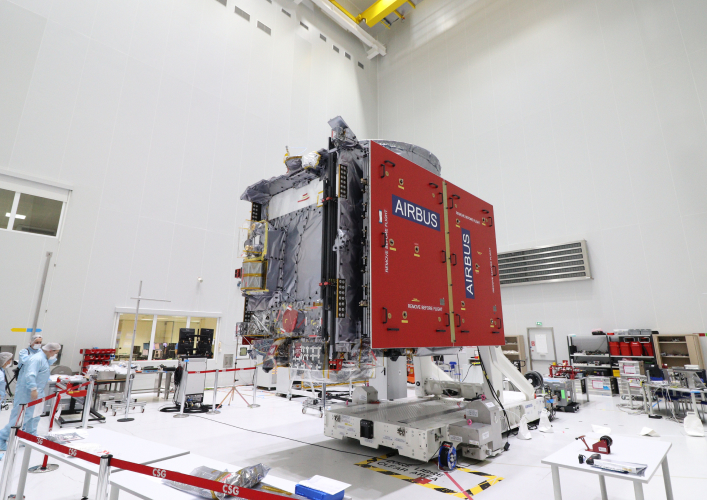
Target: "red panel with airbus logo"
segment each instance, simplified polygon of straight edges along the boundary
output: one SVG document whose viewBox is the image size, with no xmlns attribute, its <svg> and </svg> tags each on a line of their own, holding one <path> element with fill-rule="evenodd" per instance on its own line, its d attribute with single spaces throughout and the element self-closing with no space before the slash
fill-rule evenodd
<svg viewBox="0 0 707 500">
<path fill-rule="evenodd" d="M 493 208 L 490 204 L 470 194 L 451 183 L 446 182 L 446 204 L 448 215 L 453 293 L 452 313 L 455 321 L 456 344 L 467 346 L 483 346 L 504 345 L 504 330 L 501 300 Z"/>
<path fill-rule="evenodd" d="M 444 222 L 443 187 L 441 178 L 372 141 L 371 147 L 370 202 L 370 305 L 373 348 L 403 348 L 451 346 L 451 318 L 448 295 L 449 285 L 447 273 Z"/>
</svg>

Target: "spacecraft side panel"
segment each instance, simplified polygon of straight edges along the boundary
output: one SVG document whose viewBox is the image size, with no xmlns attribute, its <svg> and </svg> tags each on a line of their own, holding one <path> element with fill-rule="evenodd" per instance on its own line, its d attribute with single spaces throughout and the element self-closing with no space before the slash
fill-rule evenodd
<svg viewBox="0 0 707 500">
<path fill-rule="evenodd" d="M 454 319 L 457 345 L 488 346 L 504 345 L 504 330 L 499 278 L 493 207 L 488 203 L 465 191 L 452 183 L 445 181 L 446 193 L 445 203 L 448 213 L 453 298 L 452 313 Z"/>
<path fill-rule="evenodd" d="M 440 177 L 372 141 L 370 148 L 370 232 L 369 236 L 371 339 L 373 348 L 404 348 L 452 346 L 450 332 L 452 327 L 449 303 L 449 284 L 446 262 L 448 258 L 445 241 L 443 185 Z"/>
</svg>

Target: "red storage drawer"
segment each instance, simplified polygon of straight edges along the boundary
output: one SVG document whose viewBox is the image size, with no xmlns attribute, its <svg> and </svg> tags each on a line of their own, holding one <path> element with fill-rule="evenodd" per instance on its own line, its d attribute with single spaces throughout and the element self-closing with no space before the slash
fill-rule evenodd
<svg viewBox="0 0 707 500">
<path fill-rule="evenodd" d="M 623 356 L 631 356 L 631 348 L 630 343 L 626 342 L 620 342 L 620 354 Z"/>
<path fill-rule="evenodd" d="M 643 354 L 643 349 L 641 343 L 634 341 L 635 342 L 631 342 L 631 351 L 633 356 L 642 356 Z"/>
<path fill-rule="evenodd" d="M 620 343 L 618 342 L 609 342 L 609 350 L 611 355 L 615 356 L 619 356 L 620 354 Z"/>
</svg>

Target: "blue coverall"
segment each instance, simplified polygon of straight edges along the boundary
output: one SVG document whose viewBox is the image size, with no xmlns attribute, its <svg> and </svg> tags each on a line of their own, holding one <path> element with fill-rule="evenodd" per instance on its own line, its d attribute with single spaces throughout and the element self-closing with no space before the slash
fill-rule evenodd
<svg viewBox="0 0 707 500">
<path fill-rule="evenodd" d="M 22 367 L 23 364 L 32 356 L 38 353 L 42 350 L 41 347 L 39 349 L 35 349 L 29 346 L 21 350 L 18 355 L 19 359 L 18 363 L 18 367 Z"/>
<path fill-rule="evenodd" d="M 5 370 L 1 368 L 0 369 L 0 403 L 5 400 L 6 392 L 6 383 Z"/>
<path fill-rule="evenodd" d="M 37 398 L 41 398 L 45 396 L 45 388 L 49 379 L 50 373 L 50 363 L 44 351 L 41 351 L 29 357 L 22 369 L 20 373 L 16 388 L 13 407 L 9 422 L 0 432 L 0 450 L 7 450 L 7 440 L 20 412 L 20 404 L 26 404 L 32 401 L 31 391 L 36 388 L 38 394 Z M 30 434 L 36 435 L 40 417 L 29 418 L 34 412 L 35 407 L 29 407 L 26 411 L 23 430 Z"/>
</svg>

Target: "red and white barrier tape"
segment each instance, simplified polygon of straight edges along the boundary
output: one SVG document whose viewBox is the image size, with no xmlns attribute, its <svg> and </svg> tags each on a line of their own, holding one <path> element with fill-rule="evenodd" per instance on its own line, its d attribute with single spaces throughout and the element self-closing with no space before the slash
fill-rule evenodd
<svg viewBox="0 0 707 500">
<path fill-rule="evenodd" d="M 18 438 L 33 442 L 39 445 L 67 455 L 73 457 L 79 458 L 81 459 L 97 465 L 100 464 L 100 457 L 95 455 L 59 444 L 44 438 L 32 435 L 18 429 L 17 434 Z"/>
<path fill-rule="evenodd" d="M 236 496 L 250 500 L 282 500 L 283 496 L 265 492 L 236 486 L 220 482 L 197 477 L 186 474 L 134 463 L 114 458 L 110 458 L 110 466 L 144 475 L 165 479 L 217 492 L 222 492 L 228 495 Z M 100 457 L 72 448 L 18 430 L 16 435 L 20 438 L 61 453 L 87 461 L 96 465 L 100 465 Z"/>
<path fill-rule="evenodd" d="M 90 381 L 85 383 L 78 386 L 69 388 L 65 390 L 57 392 L 49 396 L 44 397 L 33 401 L 27 404 L 27 407 L 31 407 L 44 402 L 52 399 L 58 396 L 71 392 L 75 392 L 82 387 L 86 386 L 90 384 Z M 80 395 L 76 397 L 81 397 Z"/>
</svg>

